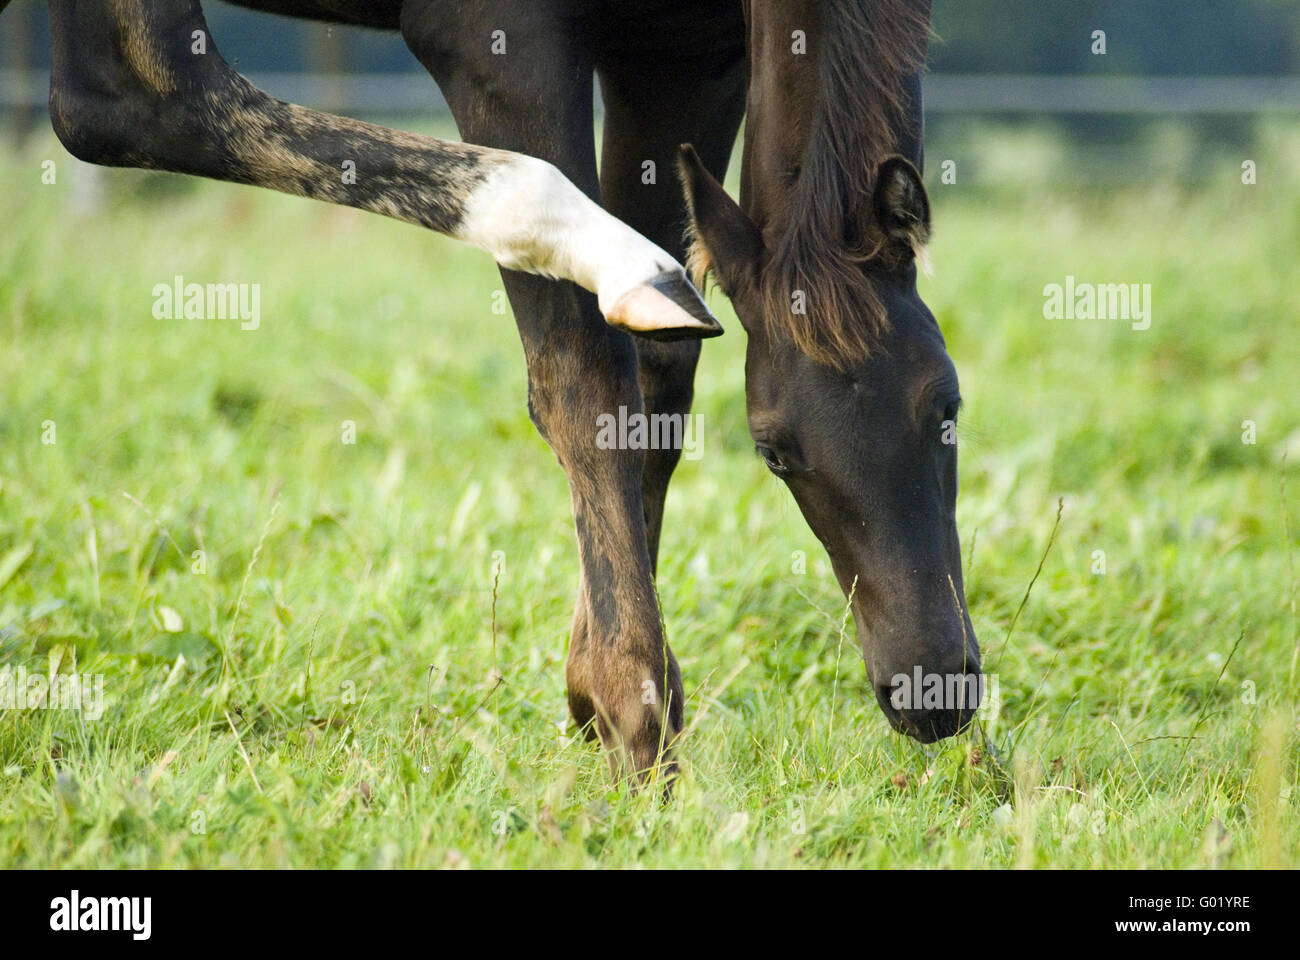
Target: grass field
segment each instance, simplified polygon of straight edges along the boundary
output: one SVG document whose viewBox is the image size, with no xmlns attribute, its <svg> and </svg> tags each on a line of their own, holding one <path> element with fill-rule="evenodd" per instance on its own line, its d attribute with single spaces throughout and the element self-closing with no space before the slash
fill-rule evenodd
<svg viewBox="0 0 1300 960">
<path fill-rule="evenodd" d="M 683 776 L 671 804 L 618 789 L 597 750 L 568 730 L 563 665 L 578 568 L 564 477 L 526 416 L 522 355 L 511 319 L 492 312 L 500 279 L 487 256 L 401 223 L 264 192 L 130 171 L 107 173 L 97 209 L 78 185 L 85 173 L 47 136 L 0 159 L 0 670 L 103 676 L 102 710 L 11 709 L 0 712 L 0 865 L 29 867 L 642 866 L 1242 867 L 1299 865 L 1297 537 L 1300 526 L 1300 297 L 1294 288 L 1300 244 L 1300 132 L 1277 126 L 1258 147 L 1259 184 L 1243 187 L 1235 164 L 1203 188 L 981 190 L 937 183 L 940 157 L 931 153 L 935 276 L 921 287 L 947 335 L 965 393 L 959 510 L 971 611 L 1002 705 L 983 732 L 924 748 L 890 731 L 874 703 L 829 565 L 790 497 L 753 456 L 743 406 L 743 332 L 715 294 L 728 335 L 707 345 L 696 387 L 704 456 L 679 468 L 668 506 L 659 593 L 688 694 Z M 242 331 L 237 320 L 155 320 L 152 287 L 179 274 L 188 281 L 260 283 L 261 327 Z M 1066 279 L 1152 284 L 1151 329 L 1121 321 L 1044 320 L 1043 287 Z M 57 183 L 41 184 L 43 160 L 56 160 Z"/>
</svg>

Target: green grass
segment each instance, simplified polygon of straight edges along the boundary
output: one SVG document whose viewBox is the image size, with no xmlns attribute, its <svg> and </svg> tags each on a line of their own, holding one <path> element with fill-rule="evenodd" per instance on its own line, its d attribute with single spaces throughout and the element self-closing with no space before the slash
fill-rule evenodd
<svg viewBox="0 0 1300 960">
<path fill-rule="evenodd" d="M 1218 185 L 1066 192 L 1045 186 L 995 192 L 933 183 L 936 276 L 921 291 L 944 327 L 965 393 L 959 509 L 972 615 L 1003 703 L 986 732 L 996 755 L 970 735 L 926 749 L 891 732 L 873 701 L 828 563 L 786 491 L 757 462 L 744 424 L 742 331 L 724 302 L 715 303 L 730 333 L 705 347 L 695 409 L 705 417 L 704 457 L 679 468 L 669 500 L 659 588 L 688 693 L 683 776 L 671 804 L 618 789 L 597 750 L 567 729 L 563 663 L 578 568 L 564 477 L 527 418 L 522 353 L 510 318 L 492 311 L 499 278 L 487 256 L 402 224 L 265 192 L 131 171 L 107 173 L 103 207 L 79 213 L 76 164 L 48 137 L 2 154 L 0 268 L 0 668 L 103 674 L 103 716 L 45 709 L 0 712 L 0 865 L 29 867 L 712 866 L 1172 867 L 1298 865 L 1296 531 L 1300 527 L 1295 262 L 1300 243 L 1297 133 L 1281 128 L 1265 139 L 1254 188 L 1229 166 Z M 235 321 L 154 320 L 151 288 L 174 277 L 261 283 L 261 329 L 245 333 Z M 1152 283 L 1154 323 L 1043 320 L 1042 287 L 1065 278 Z M 1008 630 L 1045 551 L 1043 569 L 1008 639 Z M 58 184 L 39 183 L 43 159 L 58 161 Z M 356 422 L 356 444 L 341 443 L 342 421 Z M 1242 443 L 1243 420 L 1255 421 L 1257 444 Z"/>
</svg>

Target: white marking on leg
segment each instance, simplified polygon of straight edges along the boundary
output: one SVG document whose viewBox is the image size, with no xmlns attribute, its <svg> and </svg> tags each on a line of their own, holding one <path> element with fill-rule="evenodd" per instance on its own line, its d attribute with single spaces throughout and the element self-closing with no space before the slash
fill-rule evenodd
<svg viewBox="0 0 1300 960">
<path fill-rule="evenodd" d="M 467 198 L 458 237 L 488 252 L 504 268 L 569 280 L 596 294 L 602 313 L 608 318 L 625 312 L 632 301 L 640 308 L 632 325 L 619 321 L 619 325 L 647 329 L 675 327 L 708 327 L 653 290 L 623 299 L 666 272 L 684 275 L 683 268 L 671 255 L 610 214 L 585 195 L 552 164 L 519 154 L 501 163 Z"/>
</svg>

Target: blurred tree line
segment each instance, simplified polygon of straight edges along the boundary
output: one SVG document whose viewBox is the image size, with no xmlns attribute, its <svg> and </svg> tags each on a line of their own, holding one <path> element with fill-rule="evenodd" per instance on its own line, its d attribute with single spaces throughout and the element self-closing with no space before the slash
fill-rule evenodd
<svg viewBox="0 0 1300 960">
<path fill-rule="evenodd" d="M 1295 74 L 1300 71 L 1300 0 L 932 0 L 933 24 L 938 40 L 931 47 L 931 68 L 937 72 L 1076 74 L 1223 75 Z M 246 71 L 321 69 L 320 46 L 338 46 L 326 58 L 331 64 L 353 72 L 404 72 L 419 69 L 399 37 L 375 31 L 328 27 L 251 12 L 226 3 L 208 0 L 203 7 L 222 54 Z M 0 19 L 0 65 L 11 66 L 24 54 L 38 67 L 48 64 L 48 31 L 43 0 L 16 0 Z M 1090 35 L 1097 29 L 1106 31 L 1107 55 L 1097 57 L 1090 50 Z M 27 35 L 24 43 L 15 42 L 18 30 Z"/>
<path fill-rule="evenodd" d="M 931 45 L 930 63 L 932 71 L 963 73 L 1185 75 L 1282 75 L 1300 72 L 1300 0 L 950 0 L 932 0 L 932 23 L 939 40 Z M 1092 54 L 1090 37 L 1095 29 L 1106 33 L 1106 56 Z"/>
</svg>

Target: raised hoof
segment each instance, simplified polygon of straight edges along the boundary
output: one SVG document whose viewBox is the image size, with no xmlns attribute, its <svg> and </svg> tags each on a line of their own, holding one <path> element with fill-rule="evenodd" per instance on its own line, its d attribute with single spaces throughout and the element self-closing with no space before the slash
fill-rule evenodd
<svg viewBox="0 0 1300 960">
<path fill-rule="evenodd" d="M 721 335 L 725 330 L 712 315 L 693 285 L 681 272 L 665 272 L 623 294 L 606 315 L 607 322 L 612 326 L 645 338 L 663 341 L 712 338 Z"/>
</svg>

